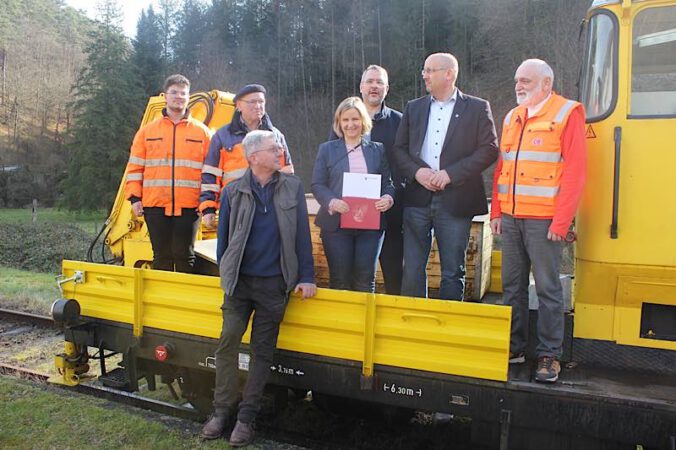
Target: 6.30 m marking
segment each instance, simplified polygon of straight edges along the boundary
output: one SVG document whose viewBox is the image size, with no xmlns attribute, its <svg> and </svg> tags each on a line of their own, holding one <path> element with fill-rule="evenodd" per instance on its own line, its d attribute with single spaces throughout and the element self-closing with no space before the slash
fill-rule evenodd
<svg viewBox="0 0 676 450">
<path fill-rule="evenodd" d="M 387 393 L 404 396 L 411 397 L 422 397 L 423 393 L 422 388 L 414 388 L 402 386 L 399 386 L 394 383 L 391 384 L 385 383 L 383 385 L 383 391 Z"/>
</svg>

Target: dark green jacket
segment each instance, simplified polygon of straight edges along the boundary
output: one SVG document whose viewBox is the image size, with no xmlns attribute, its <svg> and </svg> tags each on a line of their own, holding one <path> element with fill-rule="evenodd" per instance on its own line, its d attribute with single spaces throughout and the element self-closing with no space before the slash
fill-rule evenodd
<svg viewBox="0 0 676 450">
<path fill-rule="evenodd" d="M 296 176 L 278 173 L 272 201 L 274 206 L 281 243 L 280 254 L 280 267 L 289 292 L 294 289 L 299 282 L 314 283 L 314 271 L 309 227 L 302 183 Z M 249 168 L 242 178 L 228 185 L 225 189 L 221 204 L 219 221 L 223 226 L 219 226 L 218 236 L 220 249 L 224 248 L 223 252 L 219 252 L 219 267 L 222 288 L 227 295 L 233 294 L 238 281 L 242 260 L 256 210 L 255 198 L 251 188 L 252 174 Z"/>
</svg>

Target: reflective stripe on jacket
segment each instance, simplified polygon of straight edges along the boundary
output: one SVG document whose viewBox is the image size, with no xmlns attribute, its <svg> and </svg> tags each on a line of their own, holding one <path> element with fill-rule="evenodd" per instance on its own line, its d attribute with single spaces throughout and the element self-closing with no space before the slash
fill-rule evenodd
<svg viewBox="0 0 676 450">
<path fill-rule="evenodd" d="M 241 144 L 248 131 L 241 119 L 241 113 L 237 110 L 233 116 L 230 124 L 225 125 L 215 133 L 212 144 L 209 148 L 202 171 L 202 181 L 199 210 L 203 212 L 209 208 L 216 210 L 220 204 L 220 194 L 222 189 L 233 181 L 240 178 L 248 168 L 248 164 L 242 144 Z M 267 114 L 262 118 L 261 129 L 273 132 L 277 141 L 284 147 L 284 154 L 280 156 L 280 166 L 283 168 L 292 164 L 288 148 L 283 134 L 273 126 Z"/>
<path fill-rule="evenodd" d="M 164 207 L 166 216 L 180 216 L 183 208 L 197 208 L 199 204 L 200 184 L 203 162 L 208 150 L 211 134 L 210 130 L 201 122 L 187 115 L 175 125 L 163 112 L 163 117 L 153 121 L 139 130 L 134 139 L 128 164 L 125 188 L 125 198 L 129 199 L 133 197 L 140 198 L 144 207 Z"/>
<path fill-rule="evenodd" d="M 502 213 L 518 216 L 554 217 L 556 199 L 559 192 L 563 165 L 561 154 L 561 137 L 571 112 L 582 104 L 552 93 L 551 97 L 537 114 L 532 117 L 527 117 L 527 108 L 523 106 L 516 107 L 508 113 L 503 124 L 502 136 L 500 145 L 502 164 L 497 183 L 498 199 Z"/>
</svg>

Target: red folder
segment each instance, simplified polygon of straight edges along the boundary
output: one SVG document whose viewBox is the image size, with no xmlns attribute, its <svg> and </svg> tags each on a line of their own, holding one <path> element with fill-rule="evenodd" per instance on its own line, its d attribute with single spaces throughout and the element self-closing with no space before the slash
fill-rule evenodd
<svg viewBox="0 0 676 450">
<path fill-rule="evenodd" d="M 340 227 L 344 229 L 353 229 L 376 230 L 380 229 L 381 213 L 376 209 L 375 204 L 379 199 L 374 199 L 355 197 L 344 197 L 341 199 L 349 205 L 350 209 L 347 213 L 341 215 Z"/>
</svg>

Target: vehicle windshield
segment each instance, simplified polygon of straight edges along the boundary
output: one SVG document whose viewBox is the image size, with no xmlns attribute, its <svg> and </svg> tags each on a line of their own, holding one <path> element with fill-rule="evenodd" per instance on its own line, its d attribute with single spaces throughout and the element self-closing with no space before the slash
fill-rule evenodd
<svg viewBox="0 0 676 450">
<path fill-rule="evenodd" d="M 588 34 L 581 88 L 581 101 L 585 107 L 588 121 L 598 120 L 610 114 L 614 105 L 616 86 L 616 56 L 617 34 L 615 22 L 609 14 L 597 13 L 590 18 L 588 29 Z"/>
</svg>

